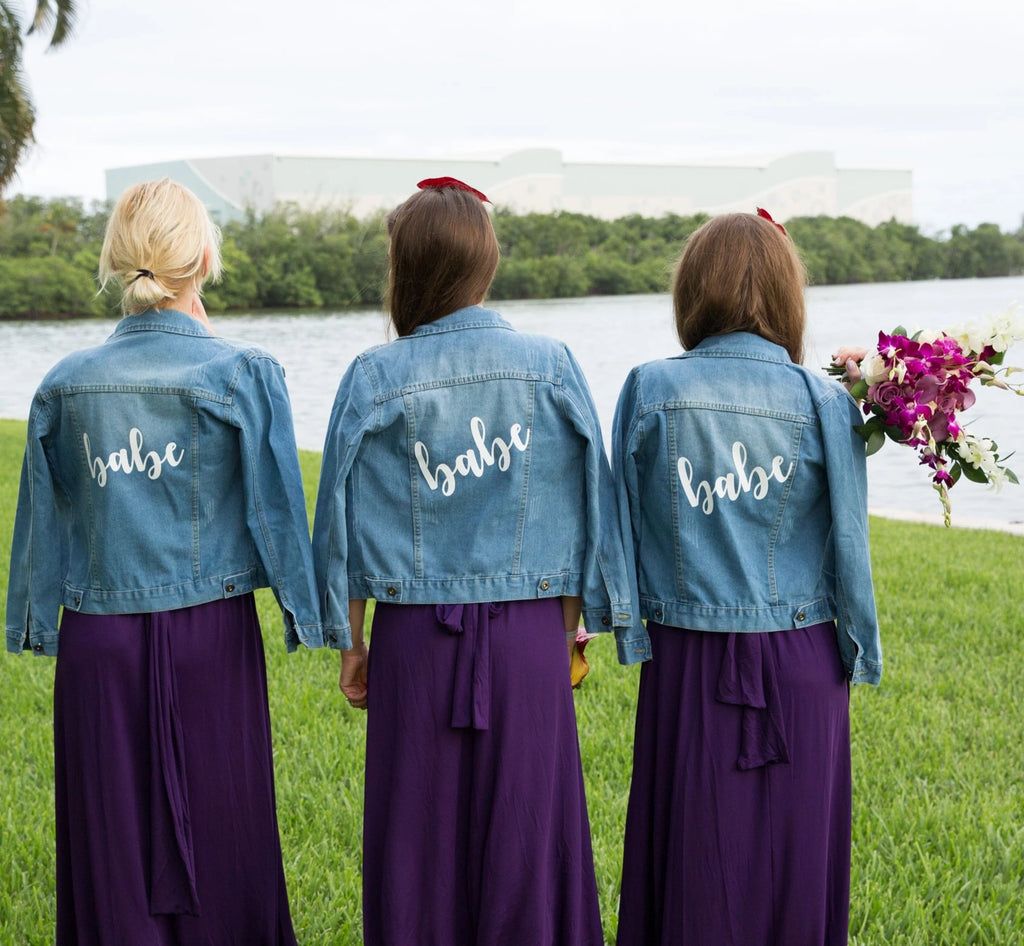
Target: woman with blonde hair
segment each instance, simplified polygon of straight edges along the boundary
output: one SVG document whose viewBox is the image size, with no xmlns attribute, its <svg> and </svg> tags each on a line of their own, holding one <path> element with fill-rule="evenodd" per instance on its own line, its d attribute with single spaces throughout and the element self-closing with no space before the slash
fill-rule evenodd
<svg viewBox="0 0 1024 946">
<path fill-rule="evenodd" d="M 838 946 L 847 942 L 851 827 L 849 683 L 879 683 L 881 658 L 869 560 L 864 442 L 852 428 L 861 421 L 855 403 L 839 384 L 801 367 L 804 326 L 804 269 L 784 229 L 763 212 L 715 217 L 691 235 L 676 269 L 673 289 L 677 331 L 684 353 L 634 368 L 621 393 L 615 418 L 613 455 L 625 531 L 631 534 L 639 591 L 639 609 L 651 638 L 653 660 L 642 669 L 636 719 L 633 774 L 627 815 L 617 946 Z"/>
<path fill-rule="evenodd" d="M 341 650 L 341 688 L 353 706 L 368 709 L 363 846 L 364 943 L 369 944 L 601 946 L 603 942 L 565 639 L 575 640 L 581 609 L 589 630 L 616 630 L 620 661 L 631 663 L 647 659 L 646 633 L 634 624 L 624 550 L 596 411 L 578 365 L 562 342 L 520 333 L 483 303 L 498 266 L 498 242 L 479 191 L 451 178 L 428 180 L 390 216 L 389 314 L 398 338 L 359 356 L 341 379 L 327 435 L 314 526 L 314 550 L 328 642 Z M 369 663 L 363 627 L 366 598 L 376 598 Z"/>
<path fill-rule="evenodd" d="M 33 400 L 13 539 L 6 626 L 8 651 L 57 656 L 54 692 L 57 870 L 57 945 L 290 946 L 296 942 L 289 914 L 277 826 L 263 644 L 252 591 L 269 585 L 283 609 L 287 648 L 323 646 L 303 492 L 283 369 L 266 351 L 213 336 L 201 299 L 202 284 L 220 273 L 219 232 L 195 194 L 168 179 L 133 186 L 117 200 L 99 259 L 101 280 L 121 285 L 124 317 L 105 344 L 70 354 L 47 373 Z"/>
</svg>

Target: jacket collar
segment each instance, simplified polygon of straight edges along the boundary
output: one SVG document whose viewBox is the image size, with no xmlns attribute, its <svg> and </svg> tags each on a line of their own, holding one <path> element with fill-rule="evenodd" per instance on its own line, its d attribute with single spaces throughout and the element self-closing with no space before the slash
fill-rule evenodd
<svg viewBox="0 0 1024 946">
<path fill-rule="evenodd" d="M 691 350 L 683 353 L 682 357 L 707 354 L 719 356 L 726 355 L 753 356 L 763 360 L 792 363 L 786 349 L 755 334 L 746 332 L 733 332 L 726 334 L 707 337 Z"/>
<path fill-rule="evenodd" d="M 410 337 L 456 331 L 465 329 L 486 327 L 495 328 L 503 328 L 514 331 L 511 325 L 495 311 L 479 306 L 470 306 L 458 310 L 427 324 L 419 326 L 410 333 Z"/>
<path fill-rule="evenodd" d="M 162 331 L 176 334 L 212 337 L 210 332 L 199 322 L 187 314 L 177 310 L 152 308 L 133 315 L 124 316 L 117 325 L 111 337 L 112 338 L 138 331 Z"/>
</svg>

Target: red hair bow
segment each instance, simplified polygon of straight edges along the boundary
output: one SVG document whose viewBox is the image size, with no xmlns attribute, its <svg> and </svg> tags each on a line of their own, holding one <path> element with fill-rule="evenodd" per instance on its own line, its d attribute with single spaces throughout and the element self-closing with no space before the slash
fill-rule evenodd
<svg viewBox="0 0 1024 946">
<path fill-rule="evenodd" d="M 757 215 L 769 221 L 781 231 L 784 236 L 787 235 L 787 231 L 785 230 L 784 226 L 774 221 L 772 217 L 768 211 L 759 207 L 757 209 Z"/>
<path fill-rule="evenodd" d="M 447 176 L 445 177 L 425 179 L 417 183 L 417 189 L 434 189 L 453 188 L 463 190 L 473 194 L 482 201 L 486 202 L 490 202 L 488 198 L 482 192 L 463 182 L 452 177 Z"/>
</svg>

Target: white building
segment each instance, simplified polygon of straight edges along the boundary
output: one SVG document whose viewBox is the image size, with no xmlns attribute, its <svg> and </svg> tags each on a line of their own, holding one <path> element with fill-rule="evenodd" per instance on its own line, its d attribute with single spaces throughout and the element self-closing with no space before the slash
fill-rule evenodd
<svg viewBox="0 0 1024 946">
<path fill-rule="evenodd" d="M 359 217 L 390 209 L 410 195 L 419 179 L 449 175 L 462 179 L 486 193 L 494 204 L 522 212 L 572 211 L 610 220 L 633 214 L 655 217 L 668 213 L 683 214 L 751 211 L 758 206 L 767 207 L 778 221 L 798 216 L 849 216 L 872 226 L 890 219 L 911 223 L 911 171 L 903 170 L 838 169 L 832 152 L 800 152 L 756 164 L 607 164 L 566 162 L 555 148 L 517 151 L 498 160 L 398 159 L 257 155 L 181 160 L 106 170 L 107 197 L 113 200 L 131 184 L 168 175 L 192 189 L 221 222 L 239 218 L 250 208 L 262 214 L 280 203 L 293 203 L 305 209 L 342 206 Z"/>
</svg>

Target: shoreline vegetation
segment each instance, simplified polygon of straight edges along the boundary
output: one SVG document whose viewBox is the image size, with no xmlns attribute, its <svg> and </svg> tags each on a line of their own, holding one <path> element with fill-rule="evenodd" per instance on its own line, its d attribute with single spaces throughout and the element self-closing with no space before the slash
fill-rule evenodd
<svg viewBox="0 0 1024 946">
<path fill-rule="evenodd" d="M 1024 608 L 1019 575 L 1024 537 L 871 518 L 872 559 L 886 665 L 881 688 L 854 687 L 851 696 L 854 798 L 850 946 L 1024 946 L 1024 913 L 1020 901 L 1020 866 L 1024 861 L 1024 740 L 1024 692 L 1019 684 Z M 282 645 L 281 616 L 269 591 L 261 590 L 256 597 L 264 634 L 275 754 L 277 805 L 292 914 L 299 942 L 327 946 L 357 946 L 361 943 L 360 866 L 365 715 L 348 710 L 337 689 L 337 654 L 303 651 L 287 656 Z M 6 654 L 0 659 L 1 739 L 8 750 L 0 754 L 0 943 L 41 946 L 52 943 L 54 908 L 52 689 L 55 660 Z M 638 668 L 617 666 L 612 640 L 598 638 L 586 651 L 593 670 L 575 698 L 605 939 L 614 943 L 625 813 L 630 775 Z M 26 423 L 0 420 L 0 599 L 6 599 L 8 560 Z M 300 452 L 310 516 L 319 473 L 320 455 Z"/>
<path fill-rule="evenodd" d="M 387 239 L 382 214 L 361 220 L 342 210 L 305 211 L 286 204 L 266 214 L 250 213 L 245 220 L 223 226 L 225 277 L 204 295 L 210 312 L 380 307 L 386 281 Z M 709 216 L 668 214 L 655 218 L 633 215 L 610 221 L 578 213 L 516 214 L 499 206 L 493 215 L 503 257 L 489 298 L 496 301 L 665 292 L 684 240 Z M 850 217 L 797 217 L 784 222 L 804 260 L 812 285 L 1024 275 L 1024 224 L 1014 233 L 1004 233 L 995 224 L 983 223 L 972 230 L 960 224 L 940 236 L 924 236 L 917 227 L 890 220 L 872 228 Z M 100 247 L 111 205 L 95 201 L 87 208 L 77 198 L 46 199 L 18 194 L 0 207 L 0 319 L 117 317 L 117 301 L 111 290 L 97 295 L 96 276 Z"/>
</svg>

